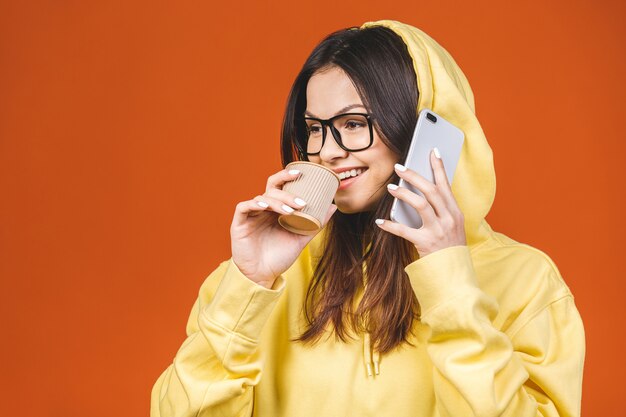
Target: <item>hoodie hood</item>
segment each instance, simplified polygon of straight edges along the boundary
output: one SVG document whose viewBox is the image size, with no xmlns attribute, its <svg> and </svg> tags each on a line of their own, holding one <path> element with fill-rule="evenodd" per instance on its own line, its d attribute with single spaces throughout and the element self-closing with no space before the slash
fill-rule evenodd
<svg viewBox="0 0 626 417">
<path fill-rule="evenodd" d="M 489 235 L 490 228 L 485 221 L 494 199 L 496 185 L 492 151 L 488 143 L 478 120 L 475 115 L 474 96 L 467 79 L 450 54 L 432 38 L 422 31 L 409 25 L 389 19 L 364 23 L 361 27 L 384 26 L 392 30 L 402 38 L 411 56 L 416 74 L 419 94 L 417 111 L 427 108 L 437 113 L 462 130 L 466 136 L 452 186 L 452 191 L 465 219 L 465 228 L 468 246 L 474 246 L 484 241 Z"/>
<path fill-rule="evenodd" d="M 493 154 L 478 120 L 475 115 L 474 98 L 469 82 L 450 54 L 432 38 L 422 31 L 409 25 L 390 20 L 382 20 L 364 23 L 361 27 L 384 26 L 392 30 L 402 38 L 412 59 L 417 78 L 418 98 L 417 112 L 425 109 L 429 109 L 440 115 L 463 131 L 465 139 L 452 185 L 453 194 L 464 216 L 467 246 L 474 247 L 486 241 L 493 233 L 485 219 L 495 198 L 495 171 L 493 161 Z M 366 332 L 363 336 L 363 360 L 368 376 L 378 375 L 380 371 L 379 365 L 380 355 L 371 344 L 370 335 Z M 323 254 L 323 230 L 312 240 L 310 248 L 315 263 Z"/>
</svg>

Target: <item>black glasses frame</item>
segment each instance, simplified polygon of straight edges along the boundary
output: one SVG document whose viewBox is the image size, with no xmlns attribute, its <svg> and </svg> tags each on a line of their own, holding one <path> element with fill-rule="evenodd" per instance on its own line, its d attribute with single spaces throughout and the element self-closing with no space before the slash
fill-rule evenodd
<svg viewBox="0 0 626 417">
<path fill-rule="evenodd" d="M 373 138 L 372 115 L 365 113 L 360 113 L 352 112 L 350 113 L 344 113 L 336 115 L 328 119 L 322 119 L 311 117 L 304 117 L 305 125 L 307 120 L 313 120 L 319 122 L 322 126 L 322 142 L 320 151 L 313 153 L 306 153 L 307 143 L 304 144 L 304 152 L 307 156 L 318 155 L 325 144 L 327 127 L 328 126 L 336 143 L 344 150 L 350 152 L 356 152 L 364 150 L 372 146 L 373 142 Z M 340 133 L 333 125 L 334 120 L 342 117 L 349 116 L 352 115 L 357 115 L 365 117 L 367 121 L 369 132 L 369 144 L 363 148 L 353 149 L 347 148 L 342 142 Z M 307 135 L 306 139 L 308 143 L 308 126 L 305 126 L 306 135 Z"/>
</svg>

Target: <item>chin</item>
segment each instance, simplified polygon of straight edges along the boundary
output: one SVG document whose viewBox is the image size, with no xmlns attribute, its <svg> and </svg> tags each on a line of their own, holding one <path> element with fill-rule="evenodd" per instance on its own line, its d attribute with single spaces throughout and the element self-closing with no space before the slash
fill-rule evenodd
<svg viewBox="0 0 626 417">
<path fill-rule="evenodd" d="M 342 201 L 333 200 L 333 203 L 337 206 L 337 210 L 344 214 L 350 214 L 357 213 L 361 211 L 363 211 L 363 209 L 360 205 L 348 202 Z"/>
<path fill-rule="evenodd" d="M 337 207 L 338 211 L 342 212 L 344 214 L 352 214 L 364 212 L 373 210 L 372 205 L 360 204 L 348 204 L 340 202 L 334 201 L 334 203 Z"/>
<path fill-rule="evenodd" d="M 350 214 L 357 213 L 361 211 L 359 208 L 349 204 L 348 205 L 339 203 L 335 201 L 335 205 L 337 206 L 337 210 L 338 210 L 344 214 Z"/>
<path fill-rule="evenodd" d="M 382 195 L 387 190 L 385 189 L 368 198 L 367 195 L 357 195 L 356 200 L 361 200 L 356 202 L 354 197 L 351 199 L 347 196 L 342 196 L 345 198 L 335 198 L 333 202 L 337 207 L 339 211 L 345 214 L 352 214 L 371 211 L 375 210 L 380 202 Z"/>
<path fill-rule="evenodd" d="M 344 206 L 337 205 L 339 211 L 344 214 L 353 214 L 358 213 L 364 211 L 364 210 L 356 208 L 346 207 L 342 207 Z"/>
</svg>

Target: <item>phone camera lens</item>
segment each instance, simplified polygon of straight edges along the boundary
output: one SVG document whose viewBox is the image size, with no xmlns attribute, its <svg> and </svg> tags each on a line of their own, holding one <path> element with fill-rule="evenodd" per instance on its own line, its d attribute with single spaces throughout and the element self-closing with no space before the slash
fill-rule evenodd
<svg viewBox="0 0 626 417">
<path fill-rule="evenodd" d="M 426 114 L 427 120 L 428 118 L 431 122 L 435 123 L 437 122 L 437 118 L 433 114 L 429 113 Z"/>
</svg>

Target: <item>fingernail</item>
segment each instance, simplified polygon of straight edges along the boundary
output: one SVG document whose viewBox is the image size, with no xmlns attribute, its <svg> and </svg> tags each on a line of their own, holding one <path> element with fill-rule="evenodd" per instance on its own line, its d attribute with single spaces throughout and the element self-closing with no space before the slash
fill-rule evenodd
<svg viewBox="0 0 626 417">
<path fill-rule="evenodd" d="M 400 164 L 396 163 L 394 166 L 397 170 L 402 172 L 406 171 L 407 168 L 404 166 Z"/>
<path fill-rule="evenodd" d="M 399 188 L 398 185 L 394 184 L 389 184 L 387 185 L 388 189 L 395 190 L 397 190 Z"/>
<path fill-rule="evenodd" d="M 306 202 L 303 200 L 299 198 L 295 198 L 294 200 L 296 204 L 300 205 L 298 206 L 302 206 L 306 205 Z"/>
<path fill-rule="evenodd" d="M 432 149 L 434 150 L 433 151 L 436 157 L 436 158 L 441 159 L 440 151 L 439 151 L 437 147 L 436 147 Z"/>
<path fill-rule="evenodd" d="M 293 170 L 289 170 L 288 173 L 291 175 L 295 175 L 300 173 L 300 171 L 296 169 L 291 169 Z"/>
<path fill-rule="evenodd" d="M 285 204 L 283 204 L 282 207 L 283 210 L 288 213 L 292 213 L 294 210 L 294 209 L 290 207 Z"/>
<path fill-rule="evenodd" d="M 267 203 L 260 201 L 256 203 L 258 204 L 257 205 L 263 208 L 266 208 L 270 206 Z"/>
<path fill-rule="evenodd" d="M 384 220 L 382 219 L 376 219 L 375 222 L 376 224 L 380 225 L 384 223 Z"/>
</svg>

